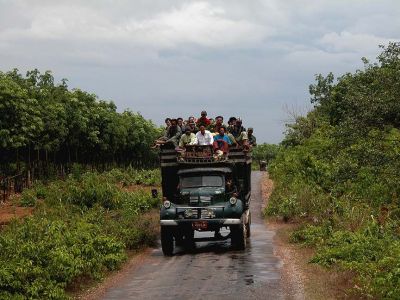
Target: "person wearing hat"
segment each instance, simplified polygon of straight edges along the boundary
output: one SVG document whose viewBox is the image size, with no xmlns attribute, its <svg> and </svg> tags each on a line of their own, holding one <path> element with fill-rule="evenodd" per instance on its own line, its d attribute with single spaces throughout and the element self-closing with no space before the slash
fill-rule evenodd
<svg viewBox="0 0 400 300">
<path fill-rule="evenodd" d="M 249 127 L 247 131 L 248 142 L 250 146 L 255 146 L 257 145 L 256 141 L 256 137 L 253 134 L 253 128 L 251 128 Z"/>
<path fill-rule="evenodd" d="M 184 148 L 187 145 L 196 145 L 197 143 L 196 135 L 193 133 L 191 127 L 188 126 L 184 128 L 184 133 L 181 137 L 179 142 L 179 146 L 180 148 Z"/>
<path fill-rule="evenodd" d="M 198 128 L 200 128 L 201 125 L 204 125 L 206 128 L 211 125 L 211 121 L 207 118 L 207 112 L 205 111 L 203 111 L 201 112 L 201 116 L 198 120 L 197 118 L 197 123 L 196 123 Z"/>
</svg>

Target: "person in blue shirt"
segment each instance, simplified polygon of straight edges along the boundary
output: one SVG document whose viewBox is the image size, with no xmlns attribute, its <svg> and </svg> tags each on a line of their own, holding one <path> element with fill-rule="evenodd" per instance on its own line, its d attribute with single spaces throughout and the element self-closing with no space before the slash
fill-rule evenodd
<svg viewBox="0 0 400 300">
<path fill-rule="evenodd" d="M 215 159 L 219 159 L 226 156 L 228 154 L 229 150 L 229 145 L 231 145 L 231 141 L 227 135 L 225 133 L 225 127 L 220 127 L 219 132 L 219 134 L 214 136 L 214 140 L 213 147 L 215 155 L 214 156 Z"/>
<path fill-rule="evenodd" d="M 225 141 L 229 145 L 233 144 L 232 143 L 228 136 L 225 133 L 225 128 L 226 127 L 222 126 L 219 128 L 219 132 L 218 134 L 214 136 L 214 141 L 221 140 Z"/>
</svg>

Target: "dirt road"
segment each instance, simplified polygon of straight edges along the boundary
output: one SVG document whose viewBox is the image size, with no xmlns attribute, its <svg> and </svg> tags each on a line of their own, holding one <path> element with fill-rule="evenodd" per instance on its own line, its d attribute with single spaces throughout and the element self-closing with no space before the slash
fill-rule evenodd
<svg viewBox="0 0 400 300">
<path fill-rule="evenodd" d="M 111 288 L 106 290 L 103 299 L 248 299 L 279 299 L 286 298 L 281 287 L 281 270 L 282 262 L 273 254 L 273 238 L 274 232 L 267 229 L 261 214 L 261 186 L 260 181 L 262 177 L 260 172 L 253 172 L 252 179 L 252 200 L 251 204 L 252 220 L 252 233 L 246 251 L 235 251 L 230 249 L 230 241 L 197 243 L 197 248 L 189 253 L 183 249 L 177 248 L 173 257 L 164 257 L 160 247 L 156 249 L 136 268 L 126 274 L 123 279 Z"/>
</svg>

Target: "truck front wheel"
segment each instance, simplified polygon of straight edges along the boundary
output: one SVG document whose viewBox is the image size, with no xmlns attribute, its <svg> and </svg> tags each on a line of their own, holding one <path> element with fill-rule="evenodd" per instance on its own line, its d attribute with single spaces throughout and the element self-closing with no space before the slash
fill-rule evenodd
<svg viewBox="0 0 400 300">
<path fill-rule="evenodd" d="M 230 229 L 231 231 L 231 241 L 233 248 L 237 249 L 238 250 L 244 250 L 246 247 L 246 225 L 243 220 L 243 217 L 242 220 L 242 224 L 233 226 L 232 225 Z"/>
<path fill-rule="evenodd" d="M 185 246 L 186 250 L 191 250 L 195 249 L 194 231 L 193 229 L 187 229 L 185 233 L 184 248 Z"/>
<path fill-rule="evenodd" d="M 166 256 L 170 256 L 173 254 L 174 246 L 173 232 L 172 232 L 171 228 L 165 226 L 161 226 L 161 243 L 163 254 Z"/>
<path fill-rule="evenodd" d="M 251 235 L 251 214 L 249 211 L 248 222 L 246 225 L 246 236 L 248 239 Z"/>
</svg>

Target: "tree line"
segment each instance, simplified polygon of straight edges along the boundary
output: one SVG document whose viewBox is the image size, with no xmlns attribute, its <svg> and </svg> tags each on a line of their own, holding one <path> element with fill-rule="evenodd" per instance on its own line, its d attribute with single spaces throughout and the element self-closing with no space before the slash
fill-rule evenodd
<svg viewBox="0 0 400 300">
<path fill-rule="evenodd" d="M 111 101 L 101 100 L 94 94 L 78 89 L 69 89 L 66 78 L 56 83 L 50 70 L 43 73 L 36 69 L 28 71 L 24 77 L 18 70 L 14 70 L 6 72 L 0 72 L 0 161 L 2 173 L 12 173 L 20 169 L 42 164 L 70 164 L 77 163 L 97 165 L 112 164 L 116 165 L 139 164 L 145 165 L 153 164 L 156 160 L 156 154 L 150 151 L 150 146 L 160 133 L 160 129 L 151 122 L 138 113 L 127 110 L 121 113 L 117 112 L 115 104 Z"/>
<path fill-rule="evenodd" d="M 311 101 L 315 108 L 305 116 L 297 118 L 296 122 L 288 125 L 286 135 L 279 152 L 269 169 L 275 182 L 275 189 L 270 200 L 267 214 L 297 220 L 306 224 L 292 235 L 292 240 L 317 248 L 316 254 L 312 261 L 326 266 L 334 265 L 354 273 L 357 292 L 369 298 L 400 299 L 399 273 L 400 261 L 400 126 L 400 43 L 392 42 L 383 47 L 375 63 L 363 58 L 364 68 L 352 73 L 347 73 L 337 78 L 331 73 L 325 76 L 317 75 L 315 84 L 310 85 Z"/>
</svg>

